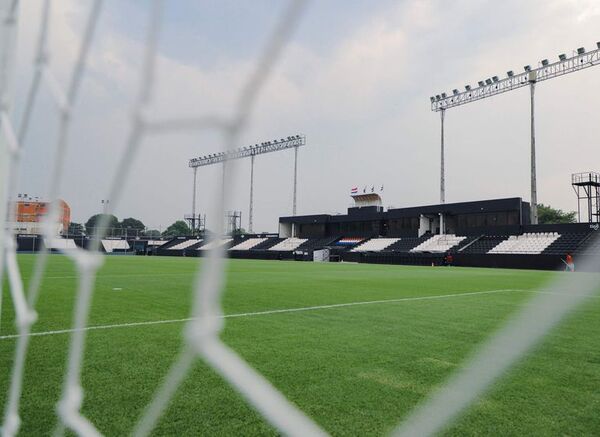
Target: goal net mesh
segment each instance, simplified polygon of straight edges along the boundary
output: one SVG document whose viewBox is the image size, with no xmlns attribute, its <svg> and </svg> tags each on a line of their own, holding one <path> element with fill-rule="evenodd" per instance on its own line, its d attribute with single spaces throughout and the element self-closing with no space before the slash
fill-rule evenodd
<svg viewBox="0 0 600 437">
<path fill-rule="evenodd" d="M 58 197 L 65 166 L 64 157 L 69 147 L 69 132 L 72 127 L 73 109 L 80 95 L 81 82 L 86 72 L 86 64 L 103 6 L 102 0 L 92 0 L 75 61 L 66 84 L 56 78 L 49 64 L 53 52 L 47 41 L 52 29 L 50 21 L 50 0 L 40 1 L 39 17 L 19 16 L 19 0 L 0 0 L 0 285 L 7 284 L 10 299 L 3 303 L 12 307 L 16 328 L 13 366 L 10 370 L 9 388 L 2 417 L 2 436 L 15 436 L 21 427 L 20 406 L 29 343 L 37 317 L 36 304 L 48 261 L 48 252 L 45 248 L 37 254 L 32 275 L 26 290 L 19 269 L 15 236 L 8 229 L 6 221 L 11 215 L 9 198 L 15 189 L 22 150 L 27 146 L 27 134 L 36 128 L 32 115 L 42 89 L 52 96 L 58 117 L 56 135 L 48 140 L 48 147 L 53 147 L 49 191 L 52 203 L 42 227 L 45 238 L 53 238 L 55 230 L 52 225 L 58 217 Z M 194 296 L 190 318 L 184 329 L 184 338 L 180 351 L 133 430 L 120 430 L 139 436 L 150 434 L 178 388 L 197 360 L 203 360 L 237 391 L 280 433 L 292 435 L 323 435 L 327 433 L 234 351 L 221 341 L 220 334 L 224 326 L 221 296 L 224 288 L 226 259 L 223 245 L 215 245 L 198 264 L 198 270 L 190 289 Z M 395 431 L 399 435 L 432 435 L 443 429 L 474 401 L 567 314 L 579 305 L 597 289 L 595 275 L 565 275 L 537 295 L 469 358 L 463 367 L 405 418 Z M 189 114 L 185 117 L 152 118 L 157 50 L 165 7 L 176 8 L 176 4 L 152 0 L 147 7 L 151 9 L 143 46 L 144 54 L 137 81 L 137 96 L 133 104 L 127 139 L 106 197 L 111 201 L 98 229 L 108 229 L 108 215 L 118 207 L 124 187 L 129 181 L 128 170 L 138 157 L 146 139 L 159 133 L 178 131 L 196 132 L 209 130 L 221 133 L 220 151 L 233 149 L 249 123 L 255 103 L 302 15 L 306 1 L 293 0 L 288 3 L 239 94 L 233 114 L 230 118 Z M 104 232 L 98 231 L 90 250 L 76 249 L 63 252 L 76 266 L 78 280 L 63 389 L 56 410 L 57 420 L 56 435 L 62 435 L 68 430 L 79 435 L 92 436 L 103 434 L 82 412 L 84 389 L 81 383 L 82 364 L 85 351 L 86 329 L 97 272 L 104 262 L 99 247 Z M 28 88 L 23 112 L 16 123 L 12 104 L 14 86 L 16 34 L 20 22 L 39 20 L 33 79 Z M 211 201 L 215 211 L 224 211 L 235 169 L 231 166 L 227 183 L 216 189 Z M 213 235 L 223 234 L 223 224 L 217 219 Z M 0 292 L 0 316 L 3 311 Z M 598 261 L 590 258 L 590 265 Z"/>
</svg>

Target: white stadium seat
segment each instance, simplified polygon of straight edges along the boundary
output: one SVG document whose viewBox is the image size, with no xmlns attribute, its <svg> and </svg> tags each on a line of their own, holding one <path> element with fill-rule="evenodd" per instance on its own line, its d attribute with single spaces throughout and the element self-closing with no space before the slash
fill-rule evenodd
<svg viewBox="0 0 600 437">
<path fill-rule="evenodd" d="M 272 247 L 267 250 L 273 251 L 292 251 L 294 250 L 303 243 L 307 241 L 307 239 L 294 238 L 288 238 L 284 240 Z"/>
<path fill-rule="evenodd" d="M 77 247 L 73 239 L 55 238 L 50 239 L 44 239 L 44 243 L 47 249 L 62 250 L 76 249 Z"/>
<path fill-rule="evenodd" d="M 182 250 L 199 243 L 203 241 L 204 240 L 198 239 L 189 239 L 175 245 L 167 248 L 169 250 Z"/>
<path fill-rule="evenodd" d="M 243 241 L 237 245 L 229 249 L 230 250 L 250 250 L 250 249 L 267 240 L 267 238 L 250 238 Z"/>
<path fill-rule="evenodd" d="M 208 243 L 204 245 L 197 249 L 198 250 L 208 250 L 216 248 L 227 244 L 233 240 L 231 239 L 219 239 L 217 240 L 209 241 Z"/>
<path fill-rule="evenodd" d="M 168 242 L 169 241 L 163 240 L 149 240 L 147 244 L 149 245 L 147 246 L 161 246 Z"/>
<path fill-rule="evenodd" d="M 370 251 L 377 252 L 381 251 L 395 243 L 401 239 L 398 238 L 374 238 L 367 241 L 350 250 L 353 252 L 366 252 Z"/>
<path fill-rule="evenodd" d="M 124 250 L 128 250 L 131 248 L 126 240 L 116 240 L 102 239 L 101 243 L 105 251 L 105 252 L 110 253 L 114 251 L 115 249 Z"/>
<path fill-rule="evenodd" d="M 508 240 L 503 241 L 486 253 L 493 254 L 540 254 L 551 244 L 561 236 L 556 232 L 551 232 L 549 233 L 527 233 L 517 236 L 510 236 Z"/>
<path fill-rule="evenodd" d="M 462 242 L 466 237 L 462 236 L 458 236 L 451 234 L 444 235 L 435 235 L 425 241 L 409 251 L 414 252 L 446 252 L 452 248 L 456 246 Z"/>
</svg>

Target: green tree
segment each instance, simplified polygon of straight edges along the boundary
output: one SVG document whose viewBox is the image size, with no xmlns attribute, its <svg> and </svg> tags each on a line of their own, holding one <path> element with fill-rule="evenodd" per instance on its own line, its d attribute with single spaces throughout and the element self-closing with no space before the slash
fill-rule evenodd
<svg viewBox="0 0 600 437">
<path fill-rule="evenodd" d="M 79 236 L 84 235 L 85 231 L 85 229 L 83 225 L 79 223 L 73 222 L 72 221 L 69 225 L 68 230 L 68 235 L 73 236 Z"/>
<path fill-rule="evenodd" d="M 150 237 L 160 237 L 161 235 L 160 231 L 155 229 L 149 229 L 151 230 L 146 230 L 144 233 L 145 236 Z"/>
<path fill-rule="evenodd" d="M 168 237 L 177 236 L 188 236 L 192 234 L 191 228 L 187 225 L 188 224 L 180 219 L 172 224 L 163 232 L 163 236 L 170 236 Z"/>
<path fill-rule="evenodd" d="M 141 234 L 145 229 L 145 225 L 140 220 L 133 218 L 124 218 L 119 224 L 120 232 L 122 236 L 129 235 L 127 236 L 137 235 Z"/>
<path fill-rule="evenodd" d="M 546 205 L 542 204 L 538 204 L 538 220 L 539 224 L 551 224 L 572 223 L 576 222 L 576 212 L 573 211 L 569 212 L 565 212 L 559 209 L 556 209 Z"/>
<path fill-rule="evenodd" d="M 105 235 L 110 236 L 114 236 L 117 229 L 119 225 L 119 222 L 116 216 L 112 215 L 99 214 L 95 214 L 89 218 L 85 224 L 86 231 L 87 235 L 95 235 L 98 227 L 102 218 L 105 217 L 106 219 L 106 223 L 102 225 L 107 228 L 105 234 Z"/>
</svg>

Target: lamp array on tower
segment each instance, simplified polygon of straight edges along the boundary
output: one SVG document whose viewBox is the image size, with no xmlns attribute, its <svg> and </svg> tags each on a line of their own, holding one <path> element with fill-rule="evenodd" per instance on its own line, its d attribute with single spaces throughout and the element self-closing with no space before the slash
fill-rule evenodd
<svg viewBox="0 0 600 437">
<path fill-rule="evenodd" d="M 433 112 L 468 103 L 473 100 L 477 100 L 514 89 L 526 85 L 533 80 L 537 82 L 552 78 L 595 65 L 600 64 L 600 40 L 596 44 L 597 48 L 589 51 L 582 47 L 577 48 L 570 57 L 563 53 L 558 56 L 558 61 L 552 62 L 546 58 L 540 61 L 535 69 L 530 64 L 523 67 L 524 73 L 516 73 L 512 70 L 507 71 L 505 79 L 495 76 L 478 81 L 478 86 L 473 88 L 469 85 L 464 86 L 465 90 L 461 92 L 457 89 L 453 90 L 451 95 L 441 93 L 430 97 Z"/>
<path fill-rule="evenodd" d="M 286 140 L 283 138 L 243 147 L 225 152 L 207 155 L 189 160 L 189 167 L 197 167 L 214 164 L 223 161 L 242 158 L 254 155 L 262 154 L 304 145 L 305 143 L 305 137 L 301 135 L 295 135 L 293 136 L 288 136 Z"/>
</svg>

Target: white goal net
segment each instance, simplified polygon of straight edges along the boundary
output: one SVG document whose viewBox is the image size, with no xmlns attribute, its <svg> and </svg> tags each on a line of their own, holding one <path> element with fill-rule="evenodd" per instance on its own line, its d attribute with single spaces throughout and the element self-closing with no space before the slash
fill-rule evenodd
<svg viewBox="0 0 600 437">
<path fill-rule="evenodd" d="M 15 436 L 19 431 L 23 420 L 20 403 L 29 344 L 36 321 L 36 306 L 48 260 L 48 250 L 43 250 L 37 255 L 31 279 L 26 290 L 19 269 L 14 235 L 5 232 L 10 196 L 14 192 L 21 153 L 27 146 L 28 134 L 36 129 L 32 116 L 42 90 L 52 96 L 58 117 L 56 133 L 47 142 L 52 149 L 51 175 L 49 183 L 50 200 L 58 199 L 64 168 L 64 153 L 70 148 L 69 133 L 73 126 L 73 112 L 79 98 L 91 44 L 95 40 L 98 20 L 102 13 L 103 0 L 95 0 L 90 3 L 87 21 L 81 35 L 76 58 L 66 82 L 56 79 L 49 62 L 54 54 L 47 41 L 53 29 L 50 18 L 51 0 L 39 0 L 39 17 L 19 16 L 19 0 L 0 0 L 0 285 L 8 284 L 10 299 L 0 303 L 0 316 L 7 305 L 11 305 L 15 315 L 16 329 L 13 368 L 1 370 L 10 374 L 2 421 L 2 436 Z M 197 360 L 203 360 L 246 399 L 248 403 L 282 434 L 303 436 L 328 434 L 273 386 L 269 381 L 219 338 L 225 324 L 220 296 L 224 288 L 226 259 L 224 246 L 215 246 L 200 262 L 195 280 L 190 286 L 193 298 L 190 320 L 184 327 L 184 339 L 180 351 L 133 430 L 124 429 L 120 432 L 143 436 L 151 433 L 176 391 Z M 416 408 L 396 430 L 399 435 L 432 435 L 443 429 L 475 400 L 566 315 L 597 290 L 596 275 L 566 275 L 539 293 L 480 349 L 466 363 L 446 384 Z M 108 213 L 118 207 L 125 184 L 131 183 L 128 170 L 138 157 L 148 137 L 170 131 L 196 132 L 208 130 L 220 133 L 222 138 L 220 151 L 233 149 L 250 121 L 256 101 L 301 18 L 306 5 L 304 0 L 293 0 L 288 3 L 239 94 L 233 115 L 229 118 L 207 115 L 166 118 L 153 116 L 153 100 L 156 83 L 156 59 L 165 8 L 177 8 L 177 2 L 148 1 L 151 10 L 143 45 L 144 55 L 138 74 L 136 100 L 132 103 L 128 137 L 106 196 L 111 201 Z M 88 320 L 97 272 L 104 262 L 99 250 L 103 234 L 95 235 L 95 251 L 79 249 L 64 251 L 76 267 L 78 277 L 72 327 L 62 394 L 57 401 L 57 436 L 69 431 L 85 436 L 101 435 L 102 431 L 81 412 L 85 391 L 81 381 Z M 14 89 L 16 36 L 19 24 L 26 21 L 39 22 L 33 79 L 28 87 L 23 113 L 15 118 L 12 103 Z M 224 212 L 231 184 L 227 182 L 211 199 L 215 210 Z M 54 202 L 46 219 L 44 229 L 47 238 L 53 238 L 52 225 L 58 216 L 58 203 Z M 223 233 L 221 220 L 217 220 L 214 235 Z M 109 223 L 98 223 L 98 229 L 108 228 Z M 228 182 L 235 176 L 232 167 Z"/>
</svg>

